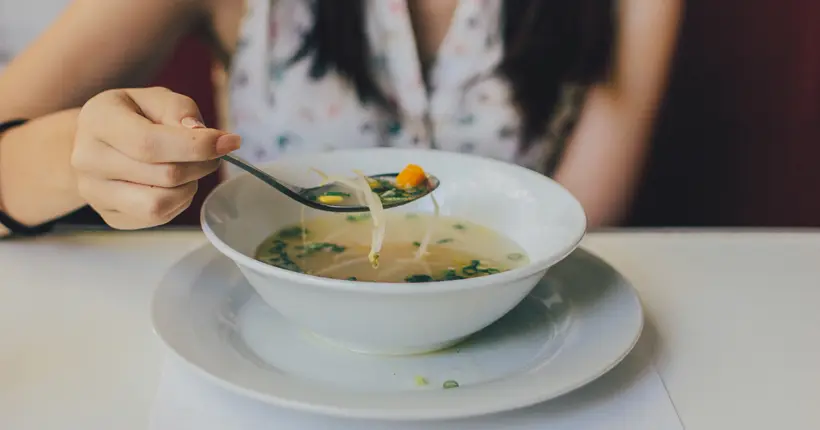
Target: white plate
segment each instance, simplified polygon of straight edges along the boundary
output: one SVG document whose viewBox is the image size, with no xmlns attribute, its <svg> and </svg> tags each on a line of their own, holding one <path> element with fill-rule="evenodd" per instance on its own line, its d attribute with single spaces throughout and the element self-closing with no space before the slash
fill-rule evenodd
<svg viewBox="0 0 820 430">
<path fill-rule="evenodd" d="M 422 420 L 467 417 L 520 408 L 560 396 L 599 377 L 620 362 L 636 344 L 643 326 L 643 315 L 639 299 L 630 284 L 605 262 L 580 249 L 550 270 L 528 298 L 501 320 L 456 347 L 437 353 L 416 356 L 386 357 L 353 353 L 330 344 L 288 323 L 258 297 L 232 262 L 208 245 L 184 257 L 170 270 L 155 292 L 151 310 L 155 331 L 171 351 L 206 378 L 231 391 L 277 406 L 337 416 L 391 420 Z M 456 380 L 461 386 L 450 390 L 441 388 L 446 380 Z M 428 385 L 418 386 L 417 377 L 425 378 Z"/>
</svg>

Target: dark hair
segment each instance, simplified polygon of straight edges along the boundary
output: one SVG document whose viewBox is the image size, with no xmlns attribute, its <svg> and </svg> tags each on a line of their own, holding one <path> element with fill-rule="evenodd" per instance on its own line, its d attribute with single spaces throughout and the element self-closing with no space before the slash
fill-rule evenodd
<svg viewBox="0 0 820 430">
<path fill-rule="evenodd" d="M 522 115 L 522 138 L 525 144 L 544 133 L 557 102 L 562 85 L 566 83 L 590 84 L 604 79 L 608 72 L 614 35 L 612 0 L 504 0 L 501 26 L 504 46 L 504 56 L 498 71 L 510 81 L 515 101 Z M 376 103 L 390 110 L 394 110 L 373 80 L 370 68 L 370 49 L 365 30 L 364 0 L 313 0 L 315 22 L 293 60 L 297 61 L 313 53 L 311 77 L 319 79 L 330 70 L 334 70 L 353 84 L 361 101 Z"/>
</svg>

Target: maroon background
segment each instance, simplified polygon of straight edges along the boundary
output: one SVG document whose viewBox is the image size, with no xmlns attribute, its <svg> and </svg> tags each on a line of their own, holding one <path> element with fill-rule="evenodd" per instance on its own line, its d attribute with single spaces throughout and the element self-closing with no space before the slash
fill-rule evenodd
<svg viewBox="0 0 820 430">
<path fill-rule="evenodd" d="M 820 226 L 820 65 L 820 2 L 812 0 L 689 0 L 679 53 L 666 103 L 654 142 L 654 154 L 637 203 L 632 224 L 643 225 L 814 226 Z"/>
<path fill-rule="evenodd" d="M 659 119 L 650 162 L 629 225 L 645 226 L 820 226 L 820 47 L 820 0 L 688 0 L 680 45 L 668 94 Z M 207 48 L 191 37 L 183 41 L 176 54 L 156 82 L 193 97 L 199 104 L 207 123 L 214 124 L 216 115 L 210 73 L 211 56 Z M 197 224 L 200 200 L 217 181 L 212 176 L 202 183 L 197 202 L 174 222 Z"/>
<path fill-rule="evenodd" d="M 213 61 L 210 48 L 204 43 L 194 37 L 189 37 L 183 40 L 169 63 L 161 73 L 156 81 L 155 85 L 165 86 L 179 93 L 190 96 L 197 102 L 205 123 L 211 126 L 217 126 L 217 111 L 213 88 L 211 73 Z M 191 206 L 174 220 L 171 224 L 199 224 L 199 210 L 204 199 L 218 182 L 218 174 L 213 174 L 200 180 L 198 193 Z"/>
</svg>

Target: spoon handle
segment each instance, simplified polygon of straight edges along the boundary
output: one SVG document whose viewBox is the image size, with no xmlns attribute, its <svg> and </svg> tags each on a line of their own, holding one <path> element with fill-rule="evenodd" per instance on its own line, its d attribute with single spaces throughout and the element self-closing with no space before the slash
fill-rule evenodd
<svg viewBox="0 0 820 430">
<path fill-rule="evenodd" d="M 299 199 L 298 191 L 280 182 L 270 175 L 254 166 L 250 163 L 235 155 L 228 154 L 220 157 L 221 159 L 230 163 L 242 169 L 271 186 L 289 196 Z"/>
<path fill-rule="evenodd" d="M 356 212 L 368 212 L 369 208 L 365 206 L 358 206 L 354 205 L 348 206 L 331 205 L 322 203 L 315 198 L 311 198 L 316 192 L 322 189 L 326 189 L 328 185 L 305 189 L 279 180 L 271 175 L 259 169 L 249 162 L 235 155 L 228 154 L 220 157 L 221 159 L 238 167 L 294 200 L 306 206 L 322 211 L 351 213 Z M 401 200 L 388 203 L 383 201 L 383 205 L 386 209 L 403 205 L 415 200 L 428 194 L 438 187 L 439 182 L 434 176 L 428 176 L 428 190 L 421 195 L 405 200 Z M 383 174 L 376 177 L 388 177 L 395 178 L 396 174 Z"/>
</svg>

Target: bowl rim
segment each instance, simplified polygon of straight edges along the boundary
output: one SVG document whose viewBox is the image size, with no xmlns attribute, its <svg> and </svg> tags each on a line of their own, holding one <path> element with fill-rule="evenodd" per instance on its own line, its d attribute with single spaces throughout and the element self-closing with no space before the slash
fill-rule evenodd
<svg viewBox="0 0 820 430">
<path fill-rule="evenodd" d="M 504 272 L 480 277 L 453 280 L 413 283 L 367 282 L 335 279 L 295 272 L 273 266 L 250 257 L 226 244 L 212 229 L 206 219 L 206 212 L 210 202 L 220 189 L 244 178 L 252 178 L 249 173 L 243 172 L 218 184 L 205 198 L 200 210 L 200 223 L 204 234 L 214 247 L 237 264 L 269 276 L 296 283 L 336 291 L 352 291 L 384 294 L 437 293 L 505 285 L 545 270 L 567 257 L 579 246 L 587 231 L 587 217 L 581 204 L 571 192 L 550 177 L 518 165 L 475 155 L 428 149 L 370 148 L 337 149 L 332 153 L 367 153 L 391 151 L 416 152 L 435 152 L 441 155 L 480 160 L 486 163 L 521 169 L 521 174 L 529 177 L 535 181 L 548 181 L 559 187 L 579 210 L 582 216 L 580 227 L 562 247 L 550 256 Z M 280 163 L 296 162 L 301 159 L 305 159 L 318 154 L 306 154 L 294 156 L 288 156 L 256 166 L 263 170 L 267 170 Z"/>
</svg>

